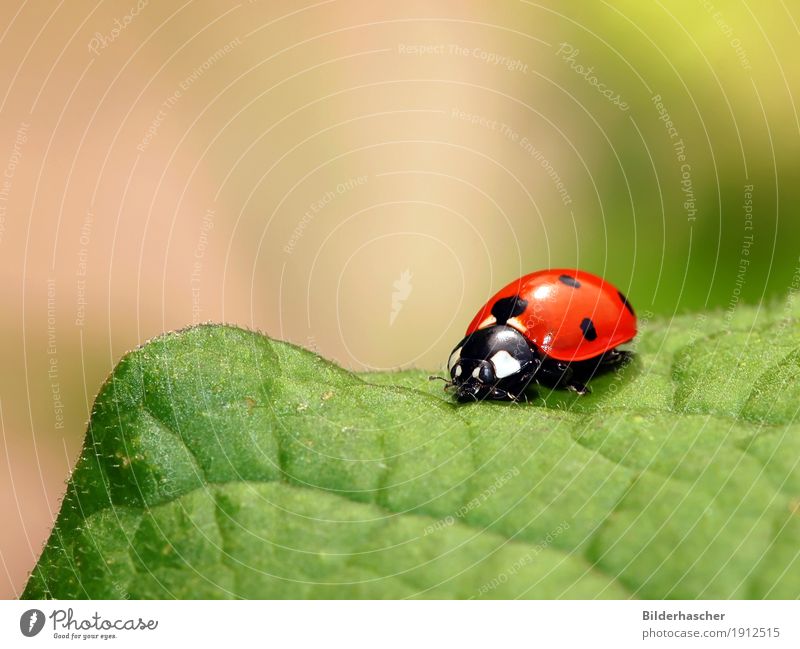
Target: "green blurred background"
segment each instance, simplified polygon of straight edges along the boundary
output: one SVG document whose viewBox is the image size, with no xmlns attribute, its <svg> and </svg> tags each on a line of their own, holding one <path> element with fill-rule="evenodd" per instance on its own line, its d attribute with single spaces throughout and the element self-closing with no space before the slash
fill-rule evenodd
<svg viewBox="0 0 800 649">
<path fill-rule="evenodd" d="M 456 2 L 278 1 L 161 3 L 125 0 L 86 6 L 8 1 L 3 17 L 0 121 L 0 244 L 5 312 L 0 395 L 5 461 L 0 463 L 0 501 L 6 523 L 0 541 L 0 596 L 19 594 L 52 524 L 98 388 L 123 352 L 164 331 L 207 320 L 233 322 L 308 346 L 352 369 L 438 368 L 476 310 L 499 287 L 525 272 L 548 266 L 576 266 L 603 275 L 624 290 L 641 313 L 671 314 L 780 299 L 798 280 L 800 122 L 794 97 L 799 88 L 800 9 L 783 3 L 641 2 Z"/>
</svg>

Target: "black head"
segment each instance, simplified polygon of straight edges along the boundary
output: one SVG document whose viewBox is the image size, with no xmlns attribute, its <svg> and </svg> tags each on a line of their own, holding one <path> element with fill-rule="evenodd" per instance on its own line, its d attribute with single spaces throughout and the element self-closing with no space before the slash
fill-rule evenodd
<svg viewBox="0 0 800 649">
<path fill-rule="evenodd" d="M 477 331 L 463 339 L 452 352 L 448 364 L 451 380 L 456 389 L 456 398 L 460 401 L 491 399 L 515 399 L 525 388 L 538 364 L 538 357 L 534 349 L 518 330 L 506 325 L 495 325 Z"/>
</svg>

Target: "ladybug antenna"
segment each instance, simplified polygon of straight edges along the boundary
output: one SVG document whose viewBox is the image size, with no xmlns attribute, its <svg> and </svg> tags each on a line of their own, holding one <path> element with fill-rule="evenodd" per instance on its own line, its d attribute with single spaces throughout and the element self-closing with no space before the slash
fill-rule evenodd
<svg viewBox="0 0 800 649">
<path fill-rule="evenodd" d="M 427 378 L 431 381 L 436 380 L 440 380 L 444 382 L 445 382 L 444 390 L 445 388 L 445 390 L 452 386 L 453 382 L 443 377 L 434 375 L 431 375 Z"/>
</svg>

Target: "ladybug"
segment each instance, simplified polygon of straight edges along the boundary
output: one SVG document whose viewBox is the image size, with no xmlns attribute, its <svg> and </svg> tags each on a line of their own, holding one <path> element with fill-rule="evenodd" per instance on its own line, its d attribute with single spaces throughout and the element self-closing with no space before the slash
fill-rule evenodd
<svg viewBox="0 0 800 649">
<path fill-rule="evenodd" d="M 617 288 L 596 275 L 576 269 L 549 269 L 528 274 L 510 283 L 490 299 L 473 318 L 464 337 L 452 351 L 448 363 L 450 378 L 445 387 L 453 387 L 458 401 L 484 400 L 519 400 L 531 382 L 551 387 L 565 388 L 582 395 L 590 391 L 584 383 L 598 373 L 612 369 L 627 361 L 631 354 L 615 348 L 635 338 L 638 323 L 633 307 Z"/>
</svg>

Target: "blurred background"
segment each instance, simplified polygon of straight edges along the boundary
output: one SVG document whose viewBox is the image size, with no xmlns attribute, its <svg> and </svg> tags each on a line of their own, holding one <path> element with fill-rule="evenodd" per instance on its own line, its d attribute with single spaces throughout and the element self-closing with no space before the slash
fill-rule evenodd
<svg viewBox="0 0 800 649">
<path fill-rule="evenodd" d="M 78 456 L 94 394 L 123 353 L 155 335 L 201 321 L 228 321 L 301 344 L 356 370 L 440 366 L 483 300 L 520 274 L 548 266 L 577 266 L 604 276 L 626 292 L 640 313 L 671 314 L 780 299 L 797 279 L 800 229 L 800 124 L 795 98 L 800 88 L 800 9 L 782 3 L 640 2 L 415 1 L 379 2 L 338 0 L 162 3 L 133 0 L 81 3 L 6 0 L 0 31 L 0 260 L 4 311 L 0 403 L 4 461 L 0 462 L 0 505 L 4 521 L 0 544 L 0 597 L 19 595 L 49 532 L 72 465 Z"/>
</svg>

